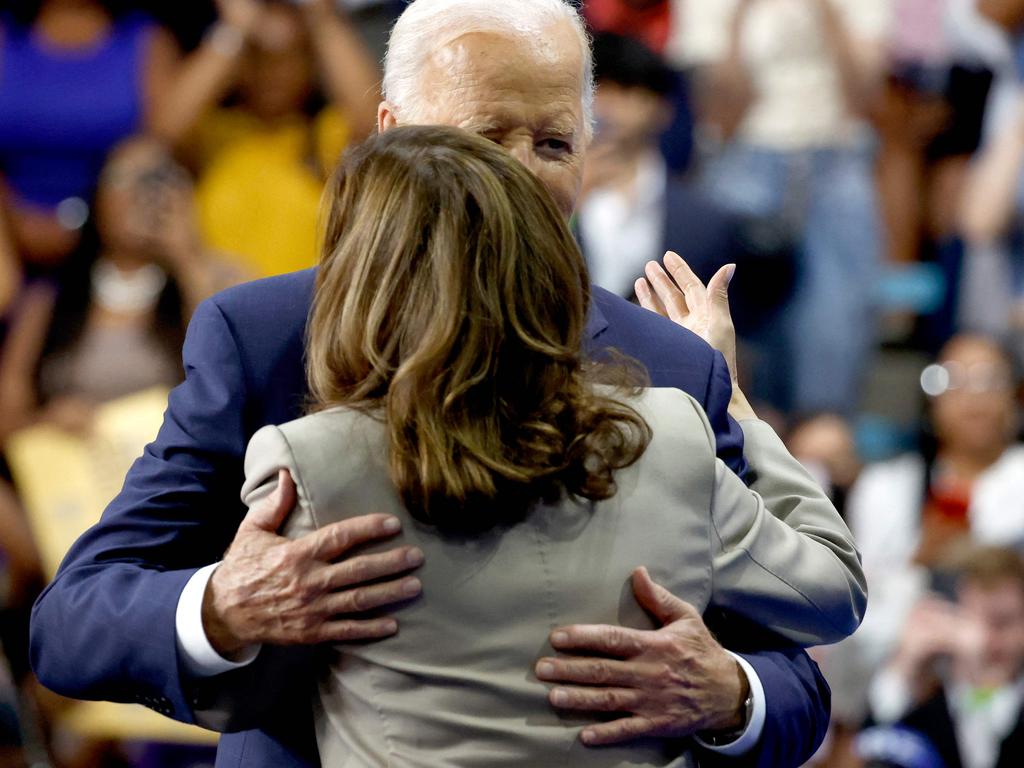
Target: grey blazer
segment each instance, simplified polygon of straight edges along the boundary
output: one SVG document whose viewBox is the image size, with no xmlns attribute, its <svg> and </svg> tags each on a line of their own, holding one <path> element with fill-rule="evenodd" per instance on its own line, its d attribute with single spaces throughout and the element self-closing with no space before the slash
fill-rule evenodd
<svg viewBox="0 0 1024 768">
<path fill-rule="evenodd" d="M 710 604 L 733 610 L 804 646 L 839 641 L 858 627 L 866 602 L 864 579 L 850 533 L 826 497 L 764 422 L 744 422 L 745 454 L 757 478 L 751 491 L 716 457 L 714 434 L 697 402 L 677 389 L 647 389 L 631 402 L 653 428 L 653 440 L 639 463 L 617 474 L 618 493 L 605 503 L 566 501 L 534 509 L 522 523 L 474 537 L 447 536 L 411 518 L 388 477 L 384 425 L 363 413 L 338 408 L 258 431 L 249 444 L 243 498 L 251 505 L 274 489 L 279 468 L 289 469 L 296 483 L 299 502 L 284 530 L 295 538 L 344 517 L 371 511 L 395 514 L 404 521 L 398 541 L 422 547 L 427 559 L 417 574 L 424 584 L 422 597 L 396 610 L 400 633 L 379 643 L 338 645 L 323 669 L 315 711 L 320 754 L 325 768 L 364 766 L 691 766 L 687 742 L 650 740 L 614 748 L 587 749 L 576 738 L 583 720 L 556 712 L 547 702 L 547 688 L 531 673 L 538 657 L 553 653 L 546 640 L 553 627 L 574 623 L 608 623 L 652 629 L 651 621 L 634 600 L 628 578 L 635 567 L 646 564 L 653 578 L 703 612 Z"/>
</svg>

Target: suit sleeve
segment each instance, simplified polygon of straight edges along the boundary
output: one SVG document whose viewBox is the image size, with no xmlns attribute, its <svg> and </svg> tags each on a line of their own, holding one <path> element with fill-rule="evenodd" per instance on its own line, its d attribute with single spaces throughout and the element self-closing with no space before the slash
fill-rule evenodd
<svg viewBox="0 0 1024 768">
<path fill-rule="evenodd" d="M 744 454 L 744 434 L 738 423 L 728 414 L 728 407 L 732 394 L 732 386 L 727 364 L 721 353 L 715 350 L 710 374 L 701 405 L 714 434 L 716 455 L 726 466 L 749 485 L 753 479 Z"/>
<path fill-rule="evenodd" d="M 755 749 L 741 757 L 728 757 L 698 747 L 699 763 L 703 768 L 799 768 L 812 757 L 824 739 L 830 716 L 831 692 L 817 665 L 807 654 L 754 623 L 726 613 L 714 611 L 704 617 L 721 642 L 749 662 L 760 680 L 766 695 L 766 718 L 761 737 Z"/>
<path fill-rule="evenodd" d="M 191 703 L 196 723 L 212 730 L 223 732 L 234 732 L 264 725 L 275 713 L 284 692 L 288 692 L 287 701 L 309 701 L 313 693 L 318 660 L 315 649 L 265 645 L 251 664 L 216 676 L 195 680 L 190 683 Z M 245 482 L 242 488 L 242 498 L 247 506 L 253 506 L 277 489 L 277 477 L 280 469 L 288 469 L 296 485 L 297 504 L 281 531 L 290 538 L 298 538 L 316 529 L 308 494 L 286 437 L 279 427 L 271 425 L 261 428 L 251 439 L 245 457 Z M 273 691 L 278 695 L 268 696 L 267 691 Z"/>
<path fill-rule="evenodd" d="M 45 589 L 33 608 L 30 636 L 31 661 L 38 678 L 46 687 L 69 697 L 141 703 L 185 723 L 192 721 L 189 699 L 179 667 L 175 634 L 175 610 L 182 588 L 199 567 L 219 560 L 232 539 L 243 512 L 236 493 L 241 483 L 247 396 L 244 371 L 230 326 L 214 301 L 207 301 L 198 308 L 188 330 L 184 349 L 185 379 L 171 394 L 160 433 L 131 468 L 121 492 L 107 508 L 98 524 L 85 533 L 67 554 L 53 582 Z"/>
</svg>

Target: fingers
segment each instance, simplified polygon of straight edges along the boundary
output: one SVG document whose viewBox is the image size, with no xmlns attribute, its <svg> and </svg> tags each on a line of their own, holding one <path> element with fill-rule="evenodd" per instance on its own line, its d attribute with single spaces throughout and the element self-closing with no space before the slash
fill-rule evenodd
<svg viewBox="0 0 1024 768">
<path fill-rule="evenodd" d="M 634 289 L 641 306 L 646 309 L 662 316 L 668 318 L 668 314 L 660 300 L 654 292 L 646 278 L 638 278 L 635 282 Z"/>
<path fill-rule="evenodd" d="M 382 639 L 393 635 L 397 633 L 398 626 L 396 620 L 389 618 L 364 620 L 339 620 L 326 622 L 320 626 L 312 643 L 334 643 Z"/>
<path fill-rule="evenodd" d="M 647 646 L 643 641 L 644 633 L 640 631 L 611 625 L 574 625 L 555 630 L 550 637 L 551 646 L 556 650 L 565 652 L 580 651 L 595 653 L 614 658 L 630 658 L 643 652 Z"/>
<path fill-rule="evenodd" d="M 414 577 L 360 587 L 330 594 L 324 597 L 323 604 L 325 614 L 331 616 L 340 616 L 348 614 L 356 614 L 408 600 L 419 595 L 422 590 L 422 582 Z"/>
<path fill-rule="evenodd" d="M 535 668 L 538 679 L 548 682 L 565 683 L 575 683 L 598 686 L 613 687 L 635 687 L 641 680 L 650 676 L 651 671 L 640 667 L 635 663 L 596 658 L 558 658 L 546 657 L 539 660 Z"/>
<path fill-rule="evenodd" d="M 282 468 L 277 475 L 277 487 L 270 495 L 250 508 L 243 521 L 242 526 L 254 527 L 269 532 L 277 532 L 295 505 L 296 499 L 296 494 L 294 482 L 289 472 Z"/>
<path fill-rule="evenodd" d="M 736 264 L 727 264 L 720 268 L 708 283 L 707 290 L 711 302 L 718 306 L 724 303 L 727 309 L 728 305 L 728 290 L 735 273 L 736 268 Z"/>
<path fill-rule="evenodd" d="M 708 301 L 708 292 L 703 283 L 684 260 L 676 252 L 668 251 L 664 258 L 665 267 L 685 297 L 690 312 L 706 314 Z"/>
<path fill-rule="evenodd" d="M 322 569 L 323 587 L 325 592 L 363 584 L 380 579 L 397 575 L 423 564 L 424 558 L 423 551 L 415 547 L 401 547 L 386 552 L 354 557 L 326 567 Z"/>
<path fill-rule="evenodd" d="M 633 716 L 587 727 L 581 733 L 580 739 L 588 746 L 597 746 L 620 743 L 647 736 L 657 735 L 660 725 L 657 721 L 646 717 Z"/>
<path fill-rule="evenodd" d="M 595 712 L 630 712 L 643 704 L 643 696 L 638 690 L 621 688 L 563 688 L 559 687 L 552 690 L 549 694 L 549 700 L 552 705 L 559 708 Z"/>
<path fill-rule="evenodd" d="M 677 597 L 660 585 L 656 584 L 651 578 L 646 568 L 641 567 L 634 571 L 632 577 L 632 583 L 635 596 L 640 605 L 653 615 L 663 626 L 683 619 L 700 618 L 699 614 L 693 606 Z"/>
<path fill-rule="evenodd" d="M 678 324 L 684 324 L 688 318 L 692 308 L 688 303 L 688 298 L 668 275 L 659 263 L 651 261 L 645 267 L 645 274 L 656 295 L 663 306 L 667 317 Z"/>
<path fill-rule="evenodd" d="M 371 514 L 352 518 L 328 525 L 296 541 L 302 555 L 323 562 L 330 562 L 352 549 L 368 542 L 392 537 L 401 530 L 401 524 L 397 517 L 383 514 Z"/>
</svg>

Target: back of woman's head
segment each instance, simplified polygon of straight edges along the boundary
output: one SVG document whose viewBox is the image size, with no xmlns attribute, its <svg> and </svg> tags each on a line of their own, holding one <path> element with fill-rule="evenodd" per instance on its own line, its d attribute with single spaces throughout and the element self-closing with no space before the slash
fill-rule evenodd
<svg viewBox="0 0 1024 768">
<path fill-rule="evenodd" d="M 308 363 L 311 392 L 319 406 L 345 405 L 379 411 L 388 425 L 391 474 L 411 514 L 447 529 L 476 530 L 520 519 L 533 502 L 567 493 L 591 499 L 609 498 L 615 491 L 613 472 L 636 461 L 649 441 L 649 428 L 632 408 L 595 392 L 581 352 L 590 292 L 584 261 L 554 202 L 527 169 L 493 143 L 454 128 L 402 126 L 372 138 L 346 156 L 333 181 L 322 262 L 309 330 Z"/>
</svg>

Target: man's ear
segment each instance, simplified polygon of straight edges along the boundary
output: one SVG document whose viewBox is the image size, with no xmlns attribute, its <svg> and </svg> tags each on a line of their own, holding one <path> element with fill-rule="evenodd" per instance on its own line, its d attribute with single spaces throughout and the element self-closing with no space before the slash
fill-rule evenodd
<svg viewBox="0 0 1024 768">
<path fill-rule="evenodd" d="M 377 122 L 378 132 L 382 133 L 391 128 L 395 127 L 398 123 L 393 106 L 388 101 L 382 101 L 378 107 Z"/>
</svg>

